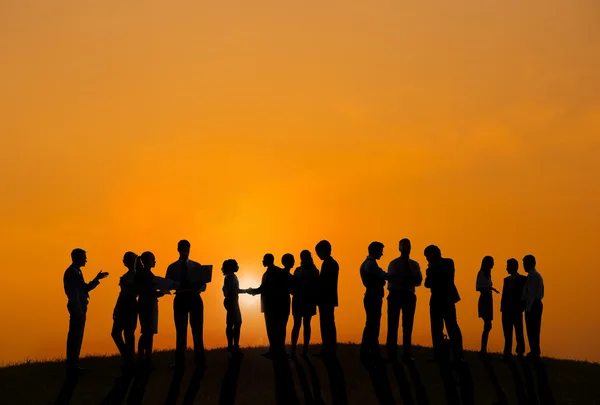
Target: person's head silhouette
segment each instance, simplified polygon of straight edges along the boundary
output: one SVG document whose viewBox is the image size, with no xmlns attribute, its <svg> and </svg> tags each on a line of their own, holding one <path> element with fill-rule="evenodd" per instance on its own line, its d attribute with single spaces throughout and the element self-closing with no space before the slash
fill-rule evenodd
<svg viewBox="0 0 600 405">
<path fill-rule="evenodd" d="M 308 250 L 303 250 L 300 254 L 301 266 L 304 267 L 310 267 L 314 266 L 314 261 L 311 252 Z"/>
<path fill-rule="evenodd" d="M 137 255 L 133 252 L 129 251 L 124 254 L 123 261 L 123 263 L 125 267 L 131 270 L 134 270 L 135 263 L 137 258 Z"/>
<path fill-rule="evenodd" d="M 482 260 L 480 271 L 484 272 L 487 276 L 491 275 L 491 271 L 494 266 L 494 261 L 493 257 L 489 256 L 485 256 Z"/>
<path fill-rule="evenodd" d="M 325 240 L 322 240 L 316 245 L 315 250 L 316 252 L 318 257 L 322 260 L 324 260 L 330 257 L 332 251 L 332 247 L 329 241 Z"/>
<path fill-rule="evenodd" d="M 442 257 L 440 248 L 435 245 L 430 245 L 425 248 L 424 253 L 425 256 L 429 264 L 434 264 L 440 261 Z"/>
<path fill-rule="evenodd" d="M 178 243 L 178 247 L 177 247 L 180 257 L 181 260 L 187 260 L 189 256 L 190 252 L 191 246 L 190 242 L 187 240 L 180 240 Z"/>
<path fill-rule="evenodd" d="M 526 255 L 523 259 L 523 267 L 525 271 L 526 272 L 528 273 L 536 268 L 536 260 L 534 256 L 532 255 Z"/>
<path fill-rule="evenodd" d="M 369 256 L 377 260 L 378 260 L 383 256 L 384 244 L 380 242 L 374 241 L 368 246 L 368 250 Z"/>
<path fill-rule="evenodd" d="M 72 250 L 71 255 L 72 262 L 75 266 L 80 267 L 84 267 L 87 261 L 87 256 L 86 251 L 80 248 L 76 248 Z"/>
<path fill-rule="evenodd" d="M 238 272 L 239 268 L 237 261 L 234 259 L 228 259 L 223 262 L 222 269 L 223 274 L 225 274 L 229 272 L 233 273 Z"/>
<path fill-rule="evenodd" d="M 295 264 L 295 259 L 293 255 L 289 253 L 285 253 L 287 254 L 284 254 L 281 260 L 282 260 L 282 264 L 284 268 L 284 269 L 288 270 L 292 268 Z"/>
<path fill-rule="evenodd" d="M 408 238 L 404 238 L 400 240 L 399 245 L 399 250 L 401 254 L 402 255 L 407 257 L 410 255 L 411 251 L 411 243 L 409 239 Z"/>
<path fill-rule="evenodd" d="M 140 257 L 140 262 L 143 268 L 147 270 L 149 270 L 155 267 L 156 263 L 156 261 L 155 257 L 153 253 L 149 251 L 145 251 Z"/>
<path fill-rule="evenodd" d="M 518 272 L 519 264 L 517 260 L 513 258 L 511 258 L 507 260 L 507 265 L 506 269 L 509 274 L 512 275 Z"/>
<path fill-rule="evenodd" d="M 262 262 L 264 267 L 269 267 L 273 265 L 274 265 L 274 257 L 272 254 L 268 253 L 264 255 L 263 260 Z"/>
</svg>

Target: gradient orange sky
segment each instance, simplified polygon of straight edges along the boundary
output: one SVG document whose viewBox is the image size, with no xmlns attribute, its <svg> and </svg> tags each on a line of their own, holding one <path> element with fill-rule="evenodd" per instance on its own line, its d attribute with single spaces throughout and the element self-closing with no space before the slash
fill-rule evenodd
<svg viewBox="0 0 600 405">
<path fill-rule="evenodd" d="M 397 240 L 407 236 L 413 241 L 414 257 L 425 269 L 423 247 L 434 242 L 457 263 L 457 286 L 463 298 L 457 309 L 467 348 L 478 349 L 482 323 L 477 317 L 476 274 L 484 254 L 496 258 L 493 280 L 501 288 L 507 258 L 535 254 L 546 286 L 541 347 L 544 355 L 600 361 L 598 295 L 600 276 L 595 264 L 600 238 L 600 78 L 600 7 L 596 0 L 420 1 L 363 0 L 256 1 L 132 1 L 4 0 L 0 6 L 0 98 L 1 262 L 0 362 L 63 356 L 68 322 L 62 279 L 72 247 L 86 248 L 89 261 L 83 272 L 89 281 L 100 269 L 112 273 L 91 296 L 83 354 L 117 352 L 109 336 L 123 252 L 151 250 L 156 254 L 158 275 L 177 257 L 176 242 L 183 237 L 192 241 L 192 259 L 219 267 L 225 258 L 239 260 L 241 287 L 256 286 L 262 273 L 260 262 L 265 252 L 297 254 L 327 237 L 340 264 L 340 306 L 336 315 L 341 341 L 359 341 L 364 323 L 359 266 L 372 239 L 385 243 L 384 268 L 397 254 Z M 205 295 L 205 339 L 208 347 L 225 346 L 225 312 L 222 306 L 222 277 L 217 270 Z M 267 343 L 256 297 L 243 299 L 243 345 Z M 157 348 L 173 348 L 175 340 L 171 297 L 161 298 Z M 414 336 L 416 343 L 429 345 L 428 290 L 420 287 Z M 494 351 L 503 347 L 498 298 L 490 341 Z M 319 341 L 318 320 L 314 318 L 314 338 Z"/>
</svg>

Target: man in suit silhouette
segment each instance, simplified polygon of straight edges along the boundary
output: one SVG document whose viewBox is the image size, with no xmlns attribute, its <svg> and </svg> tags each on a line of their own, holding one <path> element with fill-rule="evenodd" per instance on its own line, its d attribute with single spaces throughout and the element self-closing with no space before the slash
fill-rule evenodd
<svg viewBox="0 0 600 405">
<path fill-rule="evenodd" d="M 338 284 L 339 266 L 336 260 L 332 256 L 332 247 L 329 241 L 323 240 L 316 245 L 315 250 L 319 258 L 323 261 L 318 281 L 318 303 L 322 341 L 321 353 L 314 355 L 317 357 L 335 357 L 337 346 L 337 334 L 335 322 L 335 309 L 338 305 Z"/>
<path fill-rule="evenodd" d="M 526 357 L 530 360 L 536 362 L 540 360 L 541 351 L 540 346 L 540 341 L 541 327 L 543 308 L 542 300 L 544 297 L 544 287 L 543 278 L 536 268 L 536 258 L 532 255 L 526 255 L 523 259 L 523 266 L 528 275 L 523 292 L 522 297 L 525 302 L 525 319 L 530 350 Z"/>
<path fill-rule="evenodd" d="M 362 282 L 366 290 L 363 301 L 366 314 L 366 321 L 362 337 L 360 349 L 360 357 L 363 364 L 368 365 L 373 361 L 376 365 L 380 358 L 379 339 L 382 303 L 384 294 L 385 283 L 389 278 L 388 274 L 380 268 L 377 262 L 383 255 L 384 245 L 380 242 L 372 242 L 368 248 L 368 256 L 362 264 L 360 268 L 360 274 Z"/>
<path fill-rule="evenodd" d="M 431 289 L 430 310 L 431 330 L 435 361 L 442 362 L 447 359 L 444 350 L 444 337 L 443 330 L 445 325 L 453 351 L 455 361 L 461 361 L 463 357 L 462 335 L 457 320 L 456 309 L 455 304 L 460 301 L 460 296 L 454 282 L 455 270 L 453 259 L 442 257 L 440 249 L 434 245 L 430 245 L 425 249 L 424 254 L 426 257 L 429 265 L 426 271 L 425 287 Z"/>
<path fill-rule="evenodd" d="M 175 364 L 170 365 L 171 368 L 179 370 L 185 368 L 185 355 L 187 348 L 188 317 L 194 344 L 194 352 L 195 364 L 198 369 L 202 369 L 206 368 L 203 335 L 204 308 L 201 293 L 206 291 L 206 283 L 190 283 L 188 276 L 190 270 L 196 270 L 200 268 L 200 264 L 189 259 L 191 245 L 189 241 L 185 240 L 178 241 L 179 260 L 169 265 L 165 277 L 178 283 L 179 288 L 176 289 L 175 296 L 173 303 L 176 334 L 176 348 L 175 355 L 176 359 Z"/>
<path fill-rule="evenodd" d="M 415 292 L 415 287 L 421 286 L 422 280 L 422 275 L 419 264 L 410 258 L 411 246 L 410 240 L 405 238 L 399 242 L 400 257 L 391 261 L 388 267 L 388 272 L 390 279 L 388 282 L 388 325 L 387 344 L 388 356 L 390 360 L 396 360 L 397 356 L 397 345 L 400 313 L 402 312 L 403 346 L 403 357 L 405 361 L 410 361 L 414 360 L 412 356 L 412 333 L 417 300 Z"/>
<path fill-rule="evenodd" d="M 82 345 L 86 319 L 87 308 L 89 300 L 89 292 L 98 286 L 101 280 L 108 276 L 108 273 L 100 271 L 92 281 L 88 283 L 85 282 L 81 270 L 87 263 L 87 254 L 83 249 L 77 248 L 71 252 L 72 263 L 66 270 L 63 278 L 64 290 L 68 299 L 67 308 L 70 315 L 68 337 L 67 335 L 66 360 L 67 370 L 72 373 L 78 374 L 85 370 L 78 365 L 79 358 Z"/>
<path fill-rule="evenodd" d="M 525 345 L 523 327 L 523 313 L 525 306 L 522 296 L 527 277 L 518 273 L 518 269 L 519 265 L 516 259 L 512 258 L 507 261 L 507 271 L 510 275 L 504 279 L 501 301 L 500 310 L 502 314 L 502 324 L 505 342 L 503 360 L 508 360 L 512 354 L 513 328 L 516 339 L 516 352 L 519 357 L 523 356 L 525 349 Z"/>
</svg>

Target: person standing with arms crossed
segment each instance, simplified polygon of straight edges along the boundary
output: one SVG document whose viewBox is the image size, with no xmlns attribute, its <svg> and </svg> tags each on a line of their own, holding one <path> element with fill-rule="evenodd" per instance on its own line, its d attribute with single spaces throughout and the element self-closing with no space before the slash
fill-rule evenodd
<svg viewBox="0 0 600 405">
<path fill-rule="evenodd" d="M 188 276 L 190 271 L 199 270 L 200 264 L 189 259 L 191 244 L 186 240 L 179 240 L 177 249 L 179 254 L 179 259 L 167 267 L 166 278 L 174 281 L 178 285 L 173 303 L 176 338 L 175 363 L 168 367 L 174 369 L 181 370 L 185 368 L 185 355 L 187 347 L 188 318 L 193 337 L 195 364 L 197 369 L 206 369 L 203 335 L 204 307 L 201 292 L 206 291 L 206 283 L 190 283 Z"/>
<path fill-rule="evenodd" d="M 81 268 L 85 266 L 87 262 L 87 254 L 83 249 L 77 248 L 71 251 L 72 264 L 66 270 L 63 277 L 64 290 L 68 299 L 67 308 L 70 316 L 66 350 L 66 365 L 68 373 L 80 374 L 86 370 L 78 365 L 82 345 L 86 320 L 86 316 L 89 299 L 89 292 L 98 286 L 101 280 L 107 277 L 109 273 L 100 271 L 92 281 L 87 284 L 84 280 Z"/>
<path fill-rule="evenodd" d="M 323 240 L 316 245 L 315 250 L 319 258 L 323 261 L 318 281 L 318 303 L 322 344 L 321 351 L 314 357 L 336 357 L 337 343 L 337 334 L 335 322 L 335 309 L 338 305 L 338 286 L 339 266 L 336 260 L 332 256 L 332 247 L 329 241 Z"/>
<path fill-rule="evenodd" d="M 399 242 L 400 257 L 391 261 L 388 267 L 388 272 L 390 279 L 388 282 L 388 321 L 387 348 L 389 360 L 394 361 L 397 359 L 397 346 L 400 313 L 402 312 L 403 346 L 403 357 L 405 361 L 413 361 L 412 352 L 412 333 L 416 308 L 417 298 L 415 292 L 415 288 L 421 285 L 423 279 L 419 264 L 410 258 L 411 247 L 411 243 L 409 239 L 405 238 Z"/>
</svg>

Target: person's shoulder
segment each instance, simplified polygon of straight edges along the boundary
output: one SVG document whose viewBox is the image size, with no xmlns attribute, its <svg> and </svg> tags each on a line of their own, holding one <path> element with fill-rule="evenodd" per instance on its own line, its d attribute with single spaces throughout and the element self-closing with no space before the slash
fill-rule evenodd
<svg viewBox="0 0 600 405">
<path fill-rule="evenodd" d="M 416 267 L 420 269 L 420 265 L 419 264 L 416 260 L 410 259 L 409 260 L 410 265 L 416 266 Z M 394 259 L 396 260 L 400 259 L 398 258 L 399 259 Z"/>
<path fill-rule="evenodd" d="M 446 266 L 452 266 L 450 267 L 454 268 L 454 260 L 450 258 L 444 258 L 443 260 L 444 264 L 448 265 Z"/>
<path fill-rule="evenodd" d="M 179 260 L 178 260 L 174 262 L 172 262 L 172 263 L 168 265 L 167 270 L 174 268 L 179 262 Z"/>
<path fill-rule="evenodd" d="M 392 259 L 389 264 L 389 266 L 392 266 L 398 264 L 400 260 L 400 257 L 395 257 L 397 258 Z M 414 260 L 410 259 L 409 258 L 410 262 L 414 262 L 412 261 Z"/>
<path fill-rule="evenodd" d="M 188 263 L 188 265 L 190 265 L 196 267 L 201 267 L 201 264 L 200 263 L 190 259 Z"/>
</svg>

